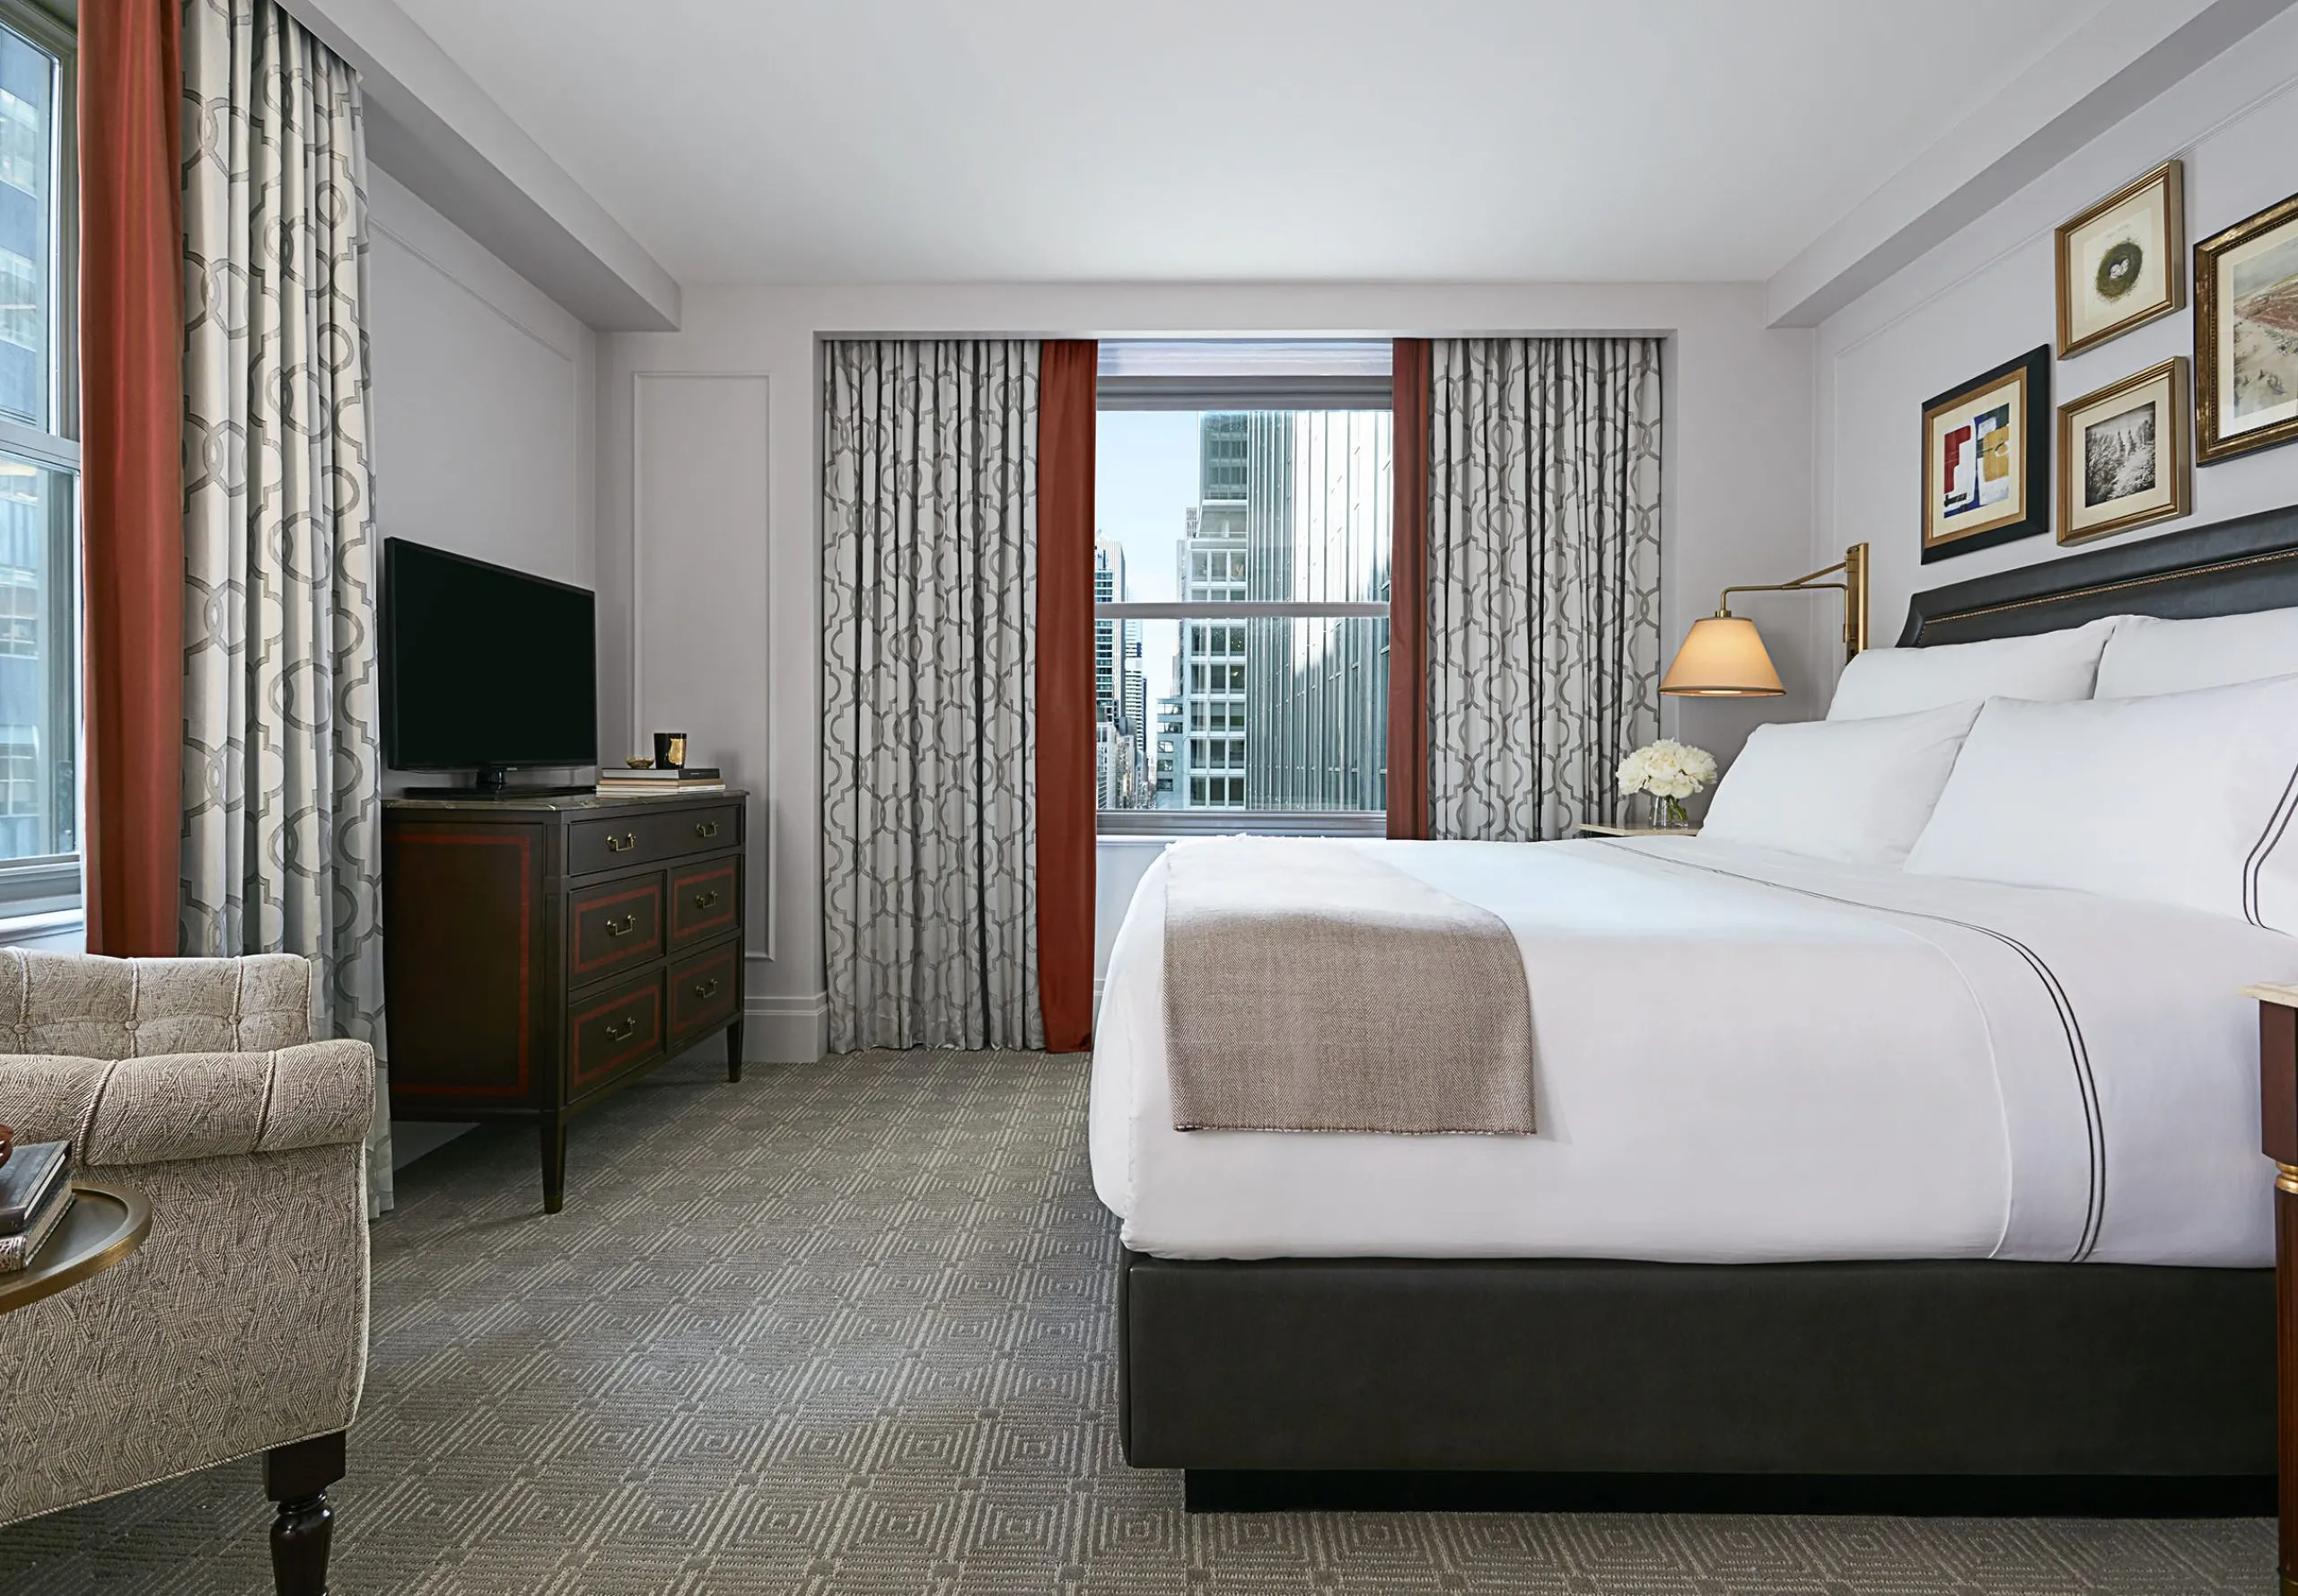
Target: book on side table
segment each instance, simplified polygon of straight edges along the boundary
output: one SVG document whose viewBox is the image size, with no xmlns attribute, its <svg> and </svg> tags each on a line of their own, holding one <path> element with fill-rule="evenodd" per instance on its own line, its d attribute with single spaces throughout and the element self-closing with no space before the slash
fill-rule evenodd
<svg viewBox="0 0 2298 1596">
<path fill-rule="evenodd" d="M 5 1163 L 0 1163 L 0 1274 L 22 1269 L 31 1261 L 73 1202 L 73 1194 L 66 1178 L 71 1146 L 67 1141 L 15 1145 Z"/>
</svg>

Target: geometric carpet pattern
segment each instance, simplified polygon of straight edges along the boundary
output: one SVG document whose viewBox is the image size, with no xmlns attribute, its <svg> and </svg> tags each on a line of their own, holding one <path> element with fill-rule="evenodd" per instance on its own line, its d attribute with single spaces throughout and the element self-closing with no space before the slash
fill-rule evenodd
<svg viewBox="0 0 2298 1596">
<path fill-rule="evenodd" d="M 1184 1514 L 1178 1474 L 1127 1469 L 1117 1451 L 1112 1333 L 1114 1224 L 1092 1195 L 1085 1157 L 1083 1059 L 1015 1053 L 862 1054 L 805 1065 L 754 1065 L 730 1085 L 711 1048 L 665 1068 L 572 1127 L 566 1209 L 544 1217 L 531 1135 L 479 1128 L 400 1171 L 398 1210 L 375 1225 L 373 1357 L 346 1480 L 334 1490 L 336 1595 L 899 1596 L 1549 1593 L 1558 1596 L 2259 1596 L 2274 1588 L 2274 1532 L 2266 1521 L 1983 1521 L 1616 1514 Z M 259 1469 L 250 1460 L 0 1531 L 0 1590 L 11 1596 L 258 1596 L 270 1589 Z"/>
</svg>

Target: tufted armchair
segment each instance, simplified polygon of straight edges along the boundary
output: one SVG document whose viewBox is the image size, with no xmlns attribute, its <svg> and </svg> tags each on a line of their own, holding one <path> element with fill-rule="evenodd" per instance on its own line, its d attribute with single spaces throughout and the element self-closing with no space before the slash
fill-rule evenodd
<svg viewBox="0 0 2298 1596">
<path fill-rule="evenodd" d="M 263 1451 L 268 1494 L 282 1504 L 271 1535 L 277 1588 L 292 1596 L 324 1592 L 329 1517 L 324 1490 L 343 1474 L 343 1434 L 355 1413 L 365 1370 L 369 1267 L 364 1188 L 365 1140 L 373 1103 L 373 1056 L 364 1042 L 311 1040 L 313 966 L 285 954 L 226 960 L 124 960 L 0 950 L 0 1118 L 25 1142 L 70 1138 L 76 1170 L 115 1176 L 149 1193 L 153 1219 L 145 1245 L 113 1268 L 0 1317 L 0 1524 L 47 1513 Z"/>
</svg>

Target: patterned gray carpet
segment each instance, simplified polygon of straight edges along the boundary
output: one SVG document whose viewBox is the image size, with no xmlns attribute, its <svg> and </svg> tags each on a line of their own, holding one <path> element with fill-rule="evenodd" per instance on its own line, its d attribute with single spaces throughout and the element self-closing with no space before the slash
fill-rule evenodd
<svg viewBox="0 0 2298 1596">
<path fill-rule="evenodd" d="M 543 1218 L 530 1136 L 478 1130 L 402 1172 L 399 1211 L 376 1228 L 373 1365 L 346 1482 L 338 1489 L 337 1595 L 548 1592 L 959 1596 L 962 1593 L 1574 1593 L 1587 1596 L 1995 1596 L 1998 1593 L 2259 1593 L 2274 1589 L 2272 1527 L 2261 1521 L 1995 1521 L 1615 1515 L 1184 1515 L 1178 1476 L 1127 1470 L 1116 1447 L 1110 1292 L 1113 1228 L 1089 1188 L 1080 1062 L 1022 1055 L 907 1055 L 759 1069 L 732 1087 L 715 1063 L 678 1063 L 574 1129 L 567 1211 Z M 250 1461 L 0 1531 L 0 1590 L 11 1596 L 254 1596 L 269 1589 L 257 1467 Z"/>
</svg>

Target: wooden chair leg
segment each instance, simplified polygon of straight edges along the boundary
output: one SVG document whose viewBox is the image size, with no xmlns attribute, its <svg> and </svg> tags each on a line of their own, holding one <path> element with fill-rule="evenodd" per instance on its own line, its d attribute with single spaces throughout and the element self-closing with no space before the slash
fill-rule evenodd
<svg viewBox="0 0 2298 1596">
<path fill-rule="evenodd" d="M 326 1489 L 346 1473 L 346 1435 L 340 1432 L 269 1450 L 264 1459 L 265 1491 L 278 1507 L 269 1533 L 276 1596 L 326 1596 L 333 1517 Z"/>
<path fill-rule="evenodd" d="M 729 1026 L 726 1031 L 728 1078 L 730 1083 L 738 1083 L 741 1080 L 742 1063 L 743 1021 L 737 1017 Z"/>
</svg>

